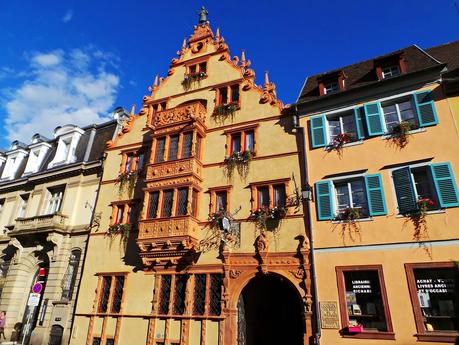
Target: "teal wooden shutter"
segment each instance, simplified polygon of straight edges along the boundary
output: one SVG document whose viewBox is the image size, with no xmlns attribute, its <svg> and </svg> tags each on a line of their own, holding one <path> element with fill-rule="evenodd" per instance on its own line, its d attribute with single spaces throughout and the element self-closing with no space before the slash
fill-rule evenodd
<svg viewBox="0 0 459 345">
<path fill-rule="evenodd" d="M 317 214 L 319 220 L 330 220 L 334 218 L 333 211 L 332 187 L 331 181 L 322 181 L 315 184 L 316 194 Z"/>
<path fill-rule="evenodd" d="M 315 116 L 310 119 L 311 139 L 312 147 L 315 148 L 322 147 L 326 146 L 327 142 L 326 135 L 326 120 L 325 115 L 317 115 L 319 116 Z"/>
<path fill-rule="evenodd" d="M 399 213 L 403 214 L 406 213 L 411 212 L 417 209 L 417 202 L 414 189 L 414 185 L 412 180 L 410 168 L 405 166 L 404 168 L 398 169 L 392 171 L 392 175 L 398 203 Z"/>
<path fill-rule="evenodd" d="M 387 214 L 387 209 L 386 207 L 384 191 L 382 183 L 381 174 L 374 174 L 365 176 L 365 181 L 369 212 L 369 216 L 378 216 Z"/>
<path fill-rule="evenodd" d="M 430 165 L 432 175 L 441 207 L 452 207 L 459 206 L 459 198 L 457 186 L 455 181 L 453 172 L 450 163 L 438 163 Z"/>
<path fill-rule="evenodd" d="M 380 105 L 379 101 L 374 103 L 370 103 L 364 104 L 364 108 L 366 123 L 369 135 L 372 136 L 380 135 L 384 134 L 384 130 Z"/>
<path fill-rule="evenodd" d="M 414 102 L 416 106 L 416 111 L 418 118 L 419 124 L 421 127 L 430 126 L 438 124 L 438 120 L 434 103 L 432 96 L 432 91 L 422 91 L 420 92 L 416 92 L 413 96 Z"/>
<path fill-rule="evenodd" d="M 355 107 L 354 110 L 354 114 L 356 126 L 357 139 L 364 139 L 365 135 L 364 130 L 362 115 L 361 113 L 362 107 Z"/>
</svg>

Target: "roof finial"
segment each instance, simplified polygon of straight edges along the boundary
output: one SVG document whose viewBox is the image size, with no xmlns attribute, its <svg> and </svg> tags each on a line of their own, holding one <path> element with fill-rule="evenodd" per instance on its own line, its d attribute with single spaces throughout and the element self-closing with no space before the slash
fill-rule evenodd
<svg viewBox="0 0 459 345">
<path fill-rule="evenodd" d="M 153 85 L 153 87 L 157 87 L 158 85 L 158 74 L 156 74 Z"/>
<path fill-rule="evenodd" d="M 182 49 L 185 49 L 187 45 L 187 38 L 184 38 L 182 45 Z"/>
<path fill-rule="evenodd" d="M 198 10 L 199 18 L 199 24 L 205 24 L 207 22 L 207 18 L 208 12 L 203 5 L 199 11 Z"/>
<path fill-rule="evenodd" d="M 215 34 L 216 40 L 218 40 L 220 39 L 220 29 L 218 26 L 216 30 L 216 36 Z"/>
<path fill-rule="evenodd" d="M 245 63 L 246 61 L 245 53 L 244 49 L 242 49 L 241 58 L 241 62 Z"/>
<path fill-rule="evenodd" d="M 136 104 L 132 104 L 130 115 L 133 115 L 131 116 L 135 115 L 135 110 Z"/>
<path fill-rule="evenodd" d="M 269 85 L 269 78 L 268 71 L 265 71 L 265 85 Z"/>
</svg>

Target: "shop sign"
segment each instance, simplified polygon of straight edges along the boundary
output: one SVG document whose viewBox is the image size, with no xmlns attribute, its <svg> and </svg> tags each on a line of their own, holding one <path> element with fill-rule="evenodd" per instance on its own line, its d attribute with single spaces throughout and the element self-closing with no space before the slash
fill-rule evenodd
<svg viewBox="0 0 459 345">
<path fill-rule="evenodd" d="M 352 280 L 352 288 L 354 293 L 364 294 L 365 293 L 372 293 L 371 284 L 370 280 Z"/>
<path fill-rule="evenodd" d="M 444 279 L 438 278 L 432 279 L 426 278 L 428 279 L 416 279 L 416 284 L 418 292 L 423 293 L 455 293 L 455 283 L 453 279 Z"/>
<path fill-rule="evenodd" d="M 321 325 L 322 329 L 339 329 L 339 321 L 338 306 L 338 302 L 336 301 L 324 301 L 320 303 Z"/>
</svg>

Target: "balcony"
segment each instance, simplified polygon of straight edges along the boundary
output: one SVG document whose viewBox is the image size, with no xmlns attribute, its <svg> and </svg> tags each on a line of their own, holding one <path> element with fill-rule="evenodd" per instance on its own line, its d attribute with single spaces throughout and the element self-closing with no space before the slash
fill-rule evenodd
<svg viewBox="0 0 459 345">
<path fill-rule="evenodd" d="M 194 175 L 200 179 L 202 170 L 202 163 L 194 157 L 189 157 L 191 158 L 186 158 L 177 160 L 158 163 L 149 164 L 147 168 L 147 172 L 146 181 L 150 182 L 170 178 L 174 178 L 181 177 L 189 175 Z"/>
<path fill-rule="evenodd" d="M 25 218 L 17 218 L 14 228 L 9 234 L 10 236 L 15 234 L 27 232 L 27 233 L 34 232 L 46 232 L 54 230 L 66 230 L 67 226 L 68 217 L 64 215 L 56 213 L 57 214 L 51 214 Z"/>
<path fill-rule="evenodd" d="M 154 117 L 152 123 L 155 128 L 165 127 L 178 124 L 197 120 L 203 124 L 205 124 L 206 115 L 207 111 L 205 106 L 200 102 L 194 102 L 181 105 L 174 108 L 158 111 Z"/>
<path fill-rule="evenodd" d="M 179 217 L 144 220 L 139 223 L 139 230 L 137 243 L 139 247 L 143 263 L 147 266 L 160 266 L 175 265 L 186 262 L 191 263 L 196 253 L 195 249 L 198 242 L 197 238 L 199 228 L 198 222 L 193 216 L 181 216 Z"/>
</svg>

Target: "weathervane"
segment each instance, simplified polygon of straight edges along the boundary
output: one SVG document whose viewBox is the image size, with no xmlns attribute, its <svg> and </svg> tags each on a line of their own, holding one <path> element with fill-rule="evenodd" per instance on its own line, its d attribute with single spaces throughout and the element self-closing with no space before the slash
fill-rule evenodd
<svg viewBox="0 0 459 345">
<path fill-rule="evenodd" d="M 197 12 L 199 15 L 199 24 L 205 24 L 207 22 L 207 18 L 208 12 L 203 5 L 200 10 Z"/>
</svg>

